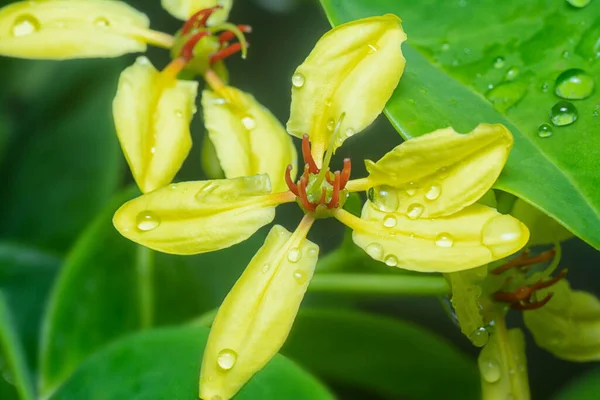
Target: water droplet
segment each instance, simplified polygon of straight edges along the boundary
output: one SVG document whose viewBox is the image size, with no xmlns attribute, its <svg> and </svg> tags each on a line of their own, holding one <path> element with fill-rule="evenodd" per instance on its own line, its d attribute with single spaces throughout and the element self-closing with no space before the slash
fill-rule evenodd
<svg viewBox="0 0 600 400">
<path fill-rule="evenodd" d="M 449 233 L 440 233 L 435 239 L 435 244 L 439 247 L 443 247 L 448 248 L 453 246 L 454 242 L 454 241 L 452 237 Z"/>
<path fill-rule="evenodd" d="M 552 108 L 550 112 L 550 116 L 552 123 L 556 126 L 565 126 L 571 124 L 576 121 L 578 116 L 577 111 L 575 107 L 572 103 L 565 101 L 558 101 Z"/>
<path fill-rule="evenodd" d="M 545 93 L 549 91 L 550 84 L 548 82 L 544 82 L 541 86 L 541 88 L 540 86 L 541 91 Z"/>
<path fill-rule="evenodd" d="M 494 106 L 498 110 L 502 112 L 506 111 L 519 102 L 523 97 L 527 91 L 528 83 L 524 81 L 523 82 L 516 80 L 518 81 L 506 81 L 498 85 L 489 91 L 486 96 Z"/>
<path fill-rule="evenodd" d="M 311 258 L 316 258 L 318 255 L 318 247 L 311 247 L 306 251 L 306 255 Z"/>
<path fill-rule="evenodd" d="M 483 327 L 479 327 L 479 328 L 475 330 L 469 335 L 469 339 L 475 347 L 482 347 L 486 345 L 489 340 L 489 334 L 485 328 Z"/>
<path fill-rule="evenodd" d="M 478 364 L 481 375 L 486 382 L 490 383 L 494 383 L 500 380 L 501 376 L 501 369 L 499 364 L 497 360 L 491 359 L 483 357 L 478 361 Z"/>
<path fill-rule="evenodd" d="M 548 124 L 541 124 L 538 129 L 537 135 L 542 138 L 545 138 L 551 136 L 553 132 L 551 126 Z"/>
<path fill-rule="evenodd" d="M 375 207 L 380 210 L 386 212 L 393 212 L 397 210 L 399 203 L 398 195 L 395 189 L 391 187 L 387 186 L 380 186 L 373 189 L 370 199 Z"/>
<path fill-rule="evenodd" d="M 94 22 L 94 24 L 102 28 L 108 28 L 110 25 L 110 23 L 108 19 L 104 17 L 98 17 Z"/>
<path fill-rule="evenodd" d="M 595 110 L 592 114 L 593 117 L 598 117 L 600 114 L 600 112 L 597 110 Z"/>
<path fill-rule="evenodd" d="M 522 239 L 527 236 L 527 231 L 520 221 L 508 215 L 499 215 L 489 220 L 484 226 L 482 230 L 481 241 L 491 252 L 496 257 L 504 257 L 513 253 L 523 245 Z"/>
<path fill-rule="evenodd" d="M 159 226 L 161 222 L 160 218 L 150 211 L 143 211 L 138 214 L 136 218 L 136 225 L 138 229 L 143 232 L 151 231 Z"/>
<path fill-rule="evenodd" d="M 423 214 L 424 210 L 424 206 L 420 204 L 416 203 L 410 205 L 407 210 L 407 215 L 410 219 L 414 219 L 413 220 L 418 218 Z"/>
<path fill-rule="evenodd" d="M 441 193 L 441 186 L 437 185 L 432 185 L 425 195 L 425 198 L 432 201 L 438 199 Z"/>
<path fill-rule="evenodd" d="M 332 131 L 335 129 L 335 120 L 332 118 L 331 117 L 328 121 L 326 126 L 327 130 Z"/>
<path fill-rule="evenodd" d="M 442 42 L 441 49 L 442 51 L 446 51 L 450 49 L 450 44 L 448 42 L 444 42 L 443 44 Z"/>
<path fill-rule="evenodd" d="M 150 150 L 151 154 L 155 154 L 156 150 L 156 147 L 152 146 Z"/>
<path fill-rule="evenodd" d="M 270 268 L 270 264 L 265 264 L 262 268 L 261 270 L 263 274 L 264 273 L 268 272 Z"/>
<path fill-rule="evenodd" d="M 385 259 L 385 264 L 390 267 L 396 267 L 398 264 L 398 260 L 396 256 L 392 255 L 388 255 Z"/>
<path fill-rule="evenodd" d="M 299 248 L 295 247 L 291 249 L 290 249 L 287 256 L 288 261 L 295 263 L 299 261 L 301 257 L 301 253 Z"/>
<path fill-rule="evenodd" d="M 237 353 L 230 349 L 223 349 L 218 353 L 217 358 L 217 362 L 219 367 L 224 370 L 230 370 L 235 364 L 237 360 Z"/>
<path fill-rule="evenodd" d="M 135 62 L 139 65 L 150 65 L 150 61 L 147 57 L 143 56 L 139 56 L 141 57 L 137 57 Z"/>
<path fill-rule="evenodd" d="M 294 87 L 299 88 L 303 87 L 305 83 L 305 76 L 299 73 L 295 73 L 292 77 L 292 83 Z"/>
<path fill-rule="evenodd" d="M 518 67 L 511 67 L 507 72 L 505 76 L 505 78 L 507 81 L 511 81 L 515 79 L 519 74 L 520 71 Z"/>
<path fill-rule="evenodd" d="M 214 181 L 208 181 L 205 185 L 200 188 L 196 195 L 197 199 L 202 200 L 207 196 L 209 195 L 217 189 L 219 185 Z"/>
<path fill-rule="evenodd" d="M 406 193 L 410 196 L 414 196 L 416 193 L 418 187 L 416 183 L 411 181 L 411 182 L 408 183 L 406 187 Z"/>
<path fill-rule="evenodd" d="M 299 269 L 294 271 L 293 276 L 297 283 L 299 284 L 303 284 L 307 281 L 307 277 L 306 273 L 302 270 Z"/>
<path fill-rule="evenodd" d="M 377 260 L 381 260 L 383 256 L 383 248 L 380 244 L 376 243 L 371 243 L 366 247 L 366 251 L 373 259 Z"/>
<path fill-rule="evenodd" d="M 242 118 L 241 121 L 243 125 L 247 130 L 251 130 L 255 128 L 256 126 L 256 122 L 254 118 L 250 116 L 246 116 Z"/>
<path fill-rule="evenodd" d="M 577 54 L 590 61 L 600 57 L 600 24 L 594 23 L 588 30 L 583 33 L 582 37 L 575 50 Z"/>
<path fill-rule="evenodd" d="M 500 69 L 500 68 L 504 67 L 505 63 L 505 61 L 503 57 L 499 56 L 497 57 L 496 57 L 493 64 L 494 68 Z"/>
<path fill-rule="evenodd" d="M 16 37 L 25 36 L 32 34 L 36 32 L 40 29 L 40 23 L 37 18 L 32 15 L 26 14 L 17 18 L 14 23 L 12 29 L 12 35 Z"/>
<path fill-rule="evenodd" d="M 179 110 L 176 110 L 175 112 L 175 116 L 178 118 L 183 118 L 183 112 Z"/>
<path fill-rule="evenodd" d="M 592 0 L 567 0 L 568 3 L 574 7 L 578 8 L 582 8 L 588 5 L 591 1 Z"/>
<path fill-rule="evenodd" d="M 560 97 L 567 99 L 583 99 L 588 97 L 593 93 L 594 87 L 594 82 L 593 77 L 588 74 L 584 71 L 580 69 L 570 69 L 561 73 L 557 78 L 555 84 L 555 93 Z"/>
<path fill-rule="evenodd" d="M 345 136 L 348 138 L 352 136 L 356 133 L 354 129 L 350 128 L 347 128 L 345 132 Z"/>
<path fill-rule="evenodd" d="M 380 49 L 379 48 L 376 44 L 368 44 L 369 50 L 369 54 L 371 54 L 376 52 Z"/>
<path fill-rule="evenodd" d="M 384 227 L 392 228 L 396 226 L 397 224 L 397 220 L 395 216 L 390 214 L 384 218 L 383 223 Z"/>
</svg>

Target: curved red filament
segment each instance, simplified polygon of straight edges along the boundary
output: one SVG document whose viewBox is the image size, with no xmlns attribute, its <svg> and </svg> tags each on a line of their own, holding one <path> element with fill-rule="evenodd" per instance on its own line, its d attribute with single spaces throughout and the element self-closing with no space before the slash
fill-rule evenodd
<svg viewBox="0 0 600 400">
<path fill-rule="evenodd" d="M 328 208 L 338 208 L 339 206 L 340 194 L 340 186 L 341 180 L 340 173 L 341 172 L 337 171 L 334 174 L 334 181 L 333 188 L 332 197 L 330 201 L 327 205 Z"/>
<path fill-rule="evenodd" d="M 291 177 L 291 172 L 293 168 L 291 164 L 287 166 L 285 174 L 285 180 L 286 184 L 290 190 L 294 195 L 299 196 L 298 188 L 296 184 L 293 181 Z"/>
<path fill-rule="evenodd" d="M 206 27 L 206 23 L 208 19 L 212 14 L 215 11 L 223 7 L 218 5 L 213 7 L 200 10 L 192 15 L 185 23 L 182 28 L 181 33 L 184 35 L 190 32 L 193 28 Z"/>
<path fill-rule="evenodd" d="M 211 55 L 210 60 L 210 64 L 213 64 L 238 52 L 242 50 L 242 45 L 239 43 L 235 43 Z"/>
<path fill-rule="evenodd" d="M 519 287 L 511 292 L 503 292 L 501 291 L 494 293 L 494 299 L 501 302 L 510 303 L 510 307 L 517 310 L 532 310 L 537 309 L 545 305 L 552 297 L 554 293 L 548 293 L 542 300 L 532 301 L 532 297 L 537 290 L 549 287 L 551 286 L 566 276 L 567 270 L 563 270 L 558 275 L 547 281 L 540 281 L 532 285 Z"/>
<path fill-rule="evenodd" d="M 236 37 L 235 33 L 231 31 L 226 31 L 219 35 L 218 39 L 221 44 L 225 43 L 230 41 Z M 237 25 L 237 27 L 241 32 L 246 33 L 251 33 L 252 31 L 252 27 L 248 25 Z"/>
<path fill-rule="evenodd" d="M 350 177 L 351 171 L 351 161 L 349 158 L 345 158 L 344 161 L 344 165 L 341 174 L 340 189 L 344 189 Z"/>
<path fill-rule="evenodd" d="M 183 46 L 180 54 L 187 62 L 191 61 L 194 57 L 194 48 L 201 38 L 209 35 L 209 31 L 202 31 L 192 36 Z"/>
<path fill-rule="evenodd" d="M 302 138 L 302 153 L 305 164 L 308 164 L 310 173 L 315 174 L 319 173 L 319 169 L 316 164 L 311 152 L 311 149 L 308 135 L 304 134 Z"/>
</svg>

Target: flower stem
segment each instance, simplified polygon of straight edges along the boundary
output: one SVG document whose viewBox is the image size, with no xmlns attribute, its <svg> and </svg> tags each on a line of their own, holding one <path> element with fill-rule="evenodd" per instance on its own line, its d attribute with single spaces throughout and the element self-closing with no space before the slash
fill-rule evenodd
<svg viewBox="0 0 600 400">
<path fill-rule="evenodd" d="M 141 326 L 144 329 L 151 327 L 153 325 L 154 313 L 154 251 L 144 246 L 138 246 L 137 253 L 137 258 L 136 269 L 138 280 L 138 296 L 140 310 Z"/>
<path fill-rule="evenodd" d="M 149 29 L 143 29 L 131 28 L 127 31 L 137 39 L 141 40 L 148 44 L 164 48 L 169 49 L 173 46 L 175 39 L 172 35 L 158 31 L 156 31 Z"/>
<path fill-rule="evenodd" d="M 439 276 L 390 275 L 386 274 L 337 273 L 323 274 L 315 274 L 307 290 L 314 292 L 343 293 L 368 294 L 384 294 L 407 295 L 438 296 L 446 295 L 450 293 L 450 289 L 444 278 Z"/>
<path fill-rule="evenodd" d="M 530 395 L 528 383 L 527 381 L 523 382 L 521 373 L 518 373 L 519 367 L 515 359 L 515 351 L 512 347 L 504 316 L 499 316 L 495 320 L 495 335 L 497 335 L 503 365 L 509 378 L 512 398 L 515 400 L 530 400 Z"/>
</svg>

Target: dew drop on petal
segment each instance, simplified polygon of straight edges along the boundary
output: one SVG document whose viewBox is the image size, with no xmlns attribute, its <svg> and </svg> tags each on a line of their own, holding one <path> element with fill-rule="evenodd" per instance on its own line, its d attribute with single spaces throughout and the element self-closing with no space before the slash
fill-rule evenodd
<svg viewBox="0 0 600 400">
<path fill-rule="evenodd" d="M 292 83 L 294 87 L 299 88 L 303 87 L 305 83 L 305 76 L 300 73 L 295 73 L 292 77 Z"/>
<path fill-rule="evenodd" d="M 242 118 L 241 121 L 243 125 L 247 130 L 251 130 L 255 128 L 256 126 L 256 122 L 254 118 L 250 116 L 246 116 Z"/>
<path fill-rule="evenodd" d="M 417 219 L 423 214 L 424 210 L 424 206 L 420 204 L 416 203 L 414 203 L 409 206 L 407 210 L 407 216 L 411 219 Z"/>
<path fill-rule="evenodd" d="M 432 185 L 429 189 L 425 195 L 426 199 L 433 201 L 434 200 L 438 199 L 441 193 L 441 186 L 437 185 Z"/>
<path fill-rule="evenodd" d="M 298 262 L 301 258 L 301 253 L 299 248 L 295 247 L 291 249 L 290 249 L 287 255 L 287 260 L 293 263 L 294 263 Z"/>
<path fill-rule="evenodd" d="M 158 227 L 161 222 L 160 218 L 150 211 L 143 211 L 138 214 L 136 218 L 136 225 L 138 230 L 144 232 L 150 231 Z"/>
<path fill-rule="evenodd" d="M 104 28 L 108 28 L 110 25 L 110 23 L 108 19 L 104 17 L 99 17 L 94 20 L 94 24 L 99 27 Z"/>
<path fill-rule="evenodd" d="M 540 138 L 546 138 L 551 136 L 553 132 L 552 129 L 552 127 L 548 124 L 541 124 L 538 129 L 537 134 Z"/>
<path fill-rule="evenodd" d="M 298 269 L 293 272 L 293 276 L 295 280 L 298 284 L 304 284 L 307 280 L 307 276 L 305 272 L 302 270 Z"/>
<path fill-rule="evenodd" d="M 306 251 L 306 255 L 311 258 L 316 258 L 318 255 L 318 248 L 316 247 L 311 247 Z"/>
<path fill-rule="evenodd" d="M 383 221 L 383 225 L 386 227 L 391 228 L 395 227 L 397 224 L 397 220 L 395 216 L 390 214 L 385 217 Z"/>
<path fill-rule="evenodd" d="M 511 254 L 518 250 L 514 245 L 519 244 L 524 235 L 527 235 L 527 231 L 524 227 L 521 222 L 509 215 L 498 215 L 487 222 L 483 227 L 481 237 L 481 241 L 491 252 L 496 257 L 503 257 Z"/>
<path fill-rule="evenodd" d="M 348 138 L 352 136 L 356 133 L 354 129 L 350 128 L 347 128 L 345 132 L 345 136 Z"/>
<path fill-rule="evenodd" d="M 494 383 L 500 380 L 502 374 L 499 362 L 492 358 L 488 358 L 484 357 L 478 360 L 478 364 L 481 375 L 486 382 L 490 383 Z"/>
<path fill-rule="evenodd" d="M 574 68 L 575 69 L 570 69 L 563 72 L 557 77 L 555 84 L 555 94 L 565 99 L 584 99 L 590 96 L 594 90 L 594 78 L 583 70 Z"/>
<path fill-rule="evenodd" d="M 392 267 L 396 267 L 398 264 L 398 260 L 396 256 L 392 255 L 387 255 L 384 261 L 387 266 Z"/>
<path fill-rule="evenodd" d="M 17 18 L 14 23 L 12 27 L 12 35 L 15 37 L 27 36 L 36 32 L 40 30 L 40 23 L 37 18 L 30 14 L 26 14 Z"/>
<path fill-rule="evenodd" d="M 454 243 L 454 240 L 452 236 L 448 233 L 440 233 L 435 239 L 435 243 L 438 247 L 442 247 L 447 248 L 452 247 Z"/>
<path fill-rule="evenodd" d="M 235 364 L 237 360 L 237 353 L 230 349 L 223 349 L 218 353 L 217 358 L 217 363 L 220 368 L 224 370 L 230 370 Z"/>
<path fill-rule="evenodd" d="M 176 110 L 175 112 L 175 116 L 178 118 L 183 118 L 183 112 L 180 110 Z"/>
<path fill-rule="evenodd" d="M 558 101 L 552 108 L 550 114 L 551 122 L 556 126 L 565 126 L 571 124 L 577 120 L 578 116 L 577 110 L 573 104 L 569 102 L 565 101 Z"/>
<path fill-rule="evenodd" d="M 335 129 L 335 120 L 332 118 L 330 118 L 327 123 L 326 128 L 327 126 L 327 130 L 332 131 Z"/>
<path fill-rule="evenodd" d="M 486 345 L 489 340 L 489 334 L 487 330 L 483 327 L 479 327 L 470 334 L 469 335 L 469 339 L 474 346 L 478 347 L 482 347 Z"/>
<path fill-rule="evenodd" d="M 267 273 L 270 269 L 270 264 L 265 264 L 262 268 L 262 270 L 261 268 L 262 273 Z"/>
<path fill-rule="evenodd" d="M 375 207 L 381 211 L 386 212 L 393 212 L 397 210 L 399 203 L 398 195 L 395 189 L 391 187 L 387 186 L 380 186 L 372 189 L 374 191 L 369 191 L 370 199 Z"/>
<path fill-rule="evenodd" d="M 366 247 L 366 251 L 373 259 L 377 260 L 381 260 L 383 256 L 383 248 L 380 244 L 376 243 L 371 243 Z"/>
</svg>

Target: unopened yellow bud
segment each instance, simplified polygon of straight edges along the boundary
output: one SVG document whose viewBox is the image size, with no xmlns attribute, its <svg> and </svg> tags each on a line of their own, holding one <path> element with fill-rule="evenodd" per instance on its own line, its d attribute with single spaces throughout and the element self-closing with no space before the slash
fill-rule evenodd
<svg viewBox="0 0 600 400">
<path fill-rule="evenodd" d="M 271 230 L 265 242 L 227 296 L 220 308 L 212 327 L 202 363 L 200 383 L 200 398 L 207 400 L 218 399 L 227 400 L 234 396 L 242 386 L 278 352 L 288 335 L 315 268 L 318 255 L 318 246 L 307 240 L 297 231 L 293 234 L 277 224 Z"/>
<path fill-rule="evenodd" d="M 185 81 L 177 80 L 173 77 L 164 77 L 152 65 L 146 57 L 139 57 L 135 64 L 124 71 L 121 75 L 116 96 L 113 103 L 113 112 L 117 133 L 124 153 L 137 184 L 144 193 L 154 190 L 169 184 L 177 173 L 188 154 L 192 144 L 189 126 L 196 109 L 195 105 L 198 83 L 194 81 Z"/>
<path fill-rule="evenodd" d="M 215 25 L 226 21 L 232 6 L 233 0 L 161 0 L 162 7 L 173 16 L 181 20 L 186 20 L 199 10 L 220 6 L 222 9 L 217 10 L 211 15 L 207 21 L 208 26 Z"/>
</svg>

